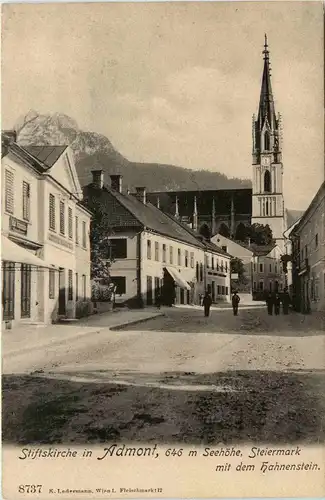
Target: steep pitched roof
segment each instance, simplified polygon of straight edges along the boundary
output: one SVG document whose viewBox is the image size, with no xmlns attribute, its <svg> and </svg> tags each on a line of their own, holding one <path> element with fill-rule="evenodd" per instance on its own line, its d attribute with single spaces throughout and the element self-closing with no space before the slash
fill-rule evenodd
<svg viewBox="0 0 325 500">
<path fill-rule="evenodd" d="M 114 190 L 106 186 L 102 189 L 97 189 L 91 183 L 84 188 L 85 201 L 88 199 L 90 211 L 92 207 L 94 200 L 102 206 L 109 217 L 110 224 L 114 227 L 137 227 L 141 226 L 154 232 L 189 244 L 193 246 L 204 248 L 204 245 L 182 225 L 180 223 L 157 208 L 149 202 L 145 204 L 131 194 L 125 194 Z M 123 211 L 120 210 L 123 206 Z"/>
<path fill-rule="evenodd" d="M 26 146 L 18 146 L 23 149 L 28 153 L 35 158 L 45 166 L 45 170 L 50 169 L 56 162 L 66 149 L 68 145 L 60 146 L 43 146 L 30 145 Z"/>
<path fill-rule="evenodd" d="M 265 256 L 269 254 L 277 245 L 276 244 L 266 245 L 260 245 L 252 244 L 251 247 L 253 251 L 255 256 Z"/>
</svg>

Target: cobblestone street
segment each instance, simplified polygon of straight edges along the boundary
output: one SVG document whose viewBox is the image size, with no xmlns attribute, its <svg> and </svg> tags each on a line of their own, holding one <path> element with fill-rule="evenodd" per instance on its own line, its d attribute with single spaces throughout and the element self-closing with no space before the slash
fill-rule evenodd
<svg viewBox="0 0 325 500">
<path fill-rule="evenodd" d="M 105 327 L 105 318 L 101 320 L 99 329 L 95 333 L 72 338 L 69 343 L 64 342 L 27 352 L 23 349 L 9 355 L 4 351 L 3 398 L 3 442 L 36 443 L 95 443 L 113 440 L 196 443 L 281 442 L 323 442 L 325 405 L 323 390 L 325 378 L 324 347 L 324 317 L 293 314 L 269 317 L 264 309 L 257 307 L 240 311 L 239 316 L 234 318 L 231 310 L 213 310 L 210 318 L 205 318 L 201 310 L 186 308 L 174 308 L 162 311 L 165 315 L 128 328 L 124 331 L 112 331 Z"/>
</svg>

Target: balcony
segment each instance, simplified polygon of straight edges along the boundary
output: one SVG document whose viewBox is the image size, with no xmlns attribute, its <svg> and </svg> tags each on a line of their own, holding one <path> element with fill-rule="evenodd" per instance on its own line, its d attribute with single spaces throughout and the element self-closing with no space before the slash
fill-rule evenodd
<svg viewBox="0 0 325 500">
<path fill-rule="evenodd" d="M 298 271 L 298 275 L 300 276 L 304 274 L 309 273 L 310 268 L 308 258 L 306 258 L 301 261 L 300 260 L 300 265 Z"/>
<path fill-rule="evenodd" d="M 10 216 L 9 221 L 9 227 L 10 231 L 12 231 L 18 234 L 26 236 L 28 231 L 28 223 L 22 220 L 16 218 L 12 216 Z"/>
</svg>

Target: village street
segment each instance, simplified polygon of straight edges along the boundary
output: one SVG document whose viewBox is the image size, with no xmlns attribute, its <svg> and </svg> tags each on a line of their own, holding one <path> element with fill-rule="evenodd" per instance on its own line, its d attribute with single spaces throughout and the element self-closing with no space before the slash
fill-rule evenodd
<svg viewBox="0 0 325 500">
<path fill-rule="evenodd" d="M 71 443 L 75 444 L 124 441 L 132 442 L 193 443 L 229 443 L 249 441 L 284 443 L 289 442 L 318 442 L 324 440 L 325 412 L 324 384 L 325 380 L 325 349 L 324 319 L 315 315 L 305 316 L 293 313 L 287 316 L 268 316 L 265 309 L 260 307 L 243 308 L 235 318 L 230 310 L 213 309 L 210 318 L 205 318 L 201 309 L 181 307 L 161 310 L 162 316 L 114 332 L 105 325 L 108 315 L 89 318 L 80 328 L 87 328 L 88 334 L 69 336 L 69 329 L 79 326 L 56 326 L 62 329 L 60 339 L 49 346 L 20 344 L 11 352 L 3 345 L 3 413 L 2 430 L 4 443 Z"/>
</svg>

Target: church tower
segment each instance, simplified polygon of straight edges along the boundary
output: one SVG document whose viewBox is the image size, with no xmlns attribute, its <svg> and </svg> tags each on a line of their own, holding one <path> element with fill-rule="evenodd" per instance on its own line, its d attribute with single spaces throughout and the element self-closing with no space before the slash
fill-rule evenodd
<svg viewBox="0 0 325 500">
<path fill-rule="evenodd" d="M 265 34 L 264 57 L 264 67 L 263 71 L 259 106 L 257 120 L 255 115 L 253 115 L 253 131 L 252 129 L 253 143 L 252 153 L 253 161 L 252 218 L 252 224 L 257 223 L 265 225 L 268 224 L 272 230 L 274 238 L 281 249 L 284 249 L 285 214 L 284 211 L 283 188 L 282 142 L 282 132 L 281 115 L 276 115 L 271 83 L 271 72 L 267 37 Z"/>
</svg>

